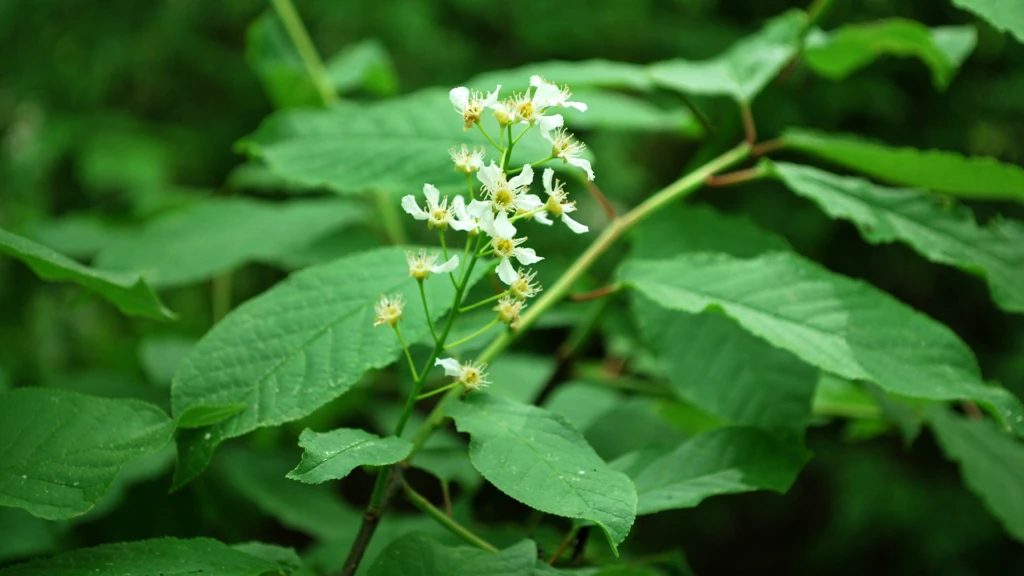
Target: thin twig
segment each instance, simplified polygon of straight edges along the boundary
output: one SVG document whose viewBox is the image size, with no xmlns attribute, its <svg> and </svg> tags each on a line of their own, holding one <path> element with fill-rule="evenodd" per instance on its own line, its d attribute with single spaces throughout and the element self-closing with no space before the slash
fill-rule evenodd
<svg viewBox="0 0 1024 576">
<path fill-rule="evenodd" d="M 617 214 L 614 208 L 610 202 L 600 189 L 591 181 L 587 181 L 586 184 L 592 196 L 596 199 L 610 219 L 614 220 L 617 218 Z"/>
<path fill-rule="evenodd" d="M 738 184 L 758 179 L 765 175 L 765 170 L 758 166 L 721 175 L 707 177 L 706 185 L 710 187 L 720 187 Z"/>
<path fill-rule="evenodd" d="M 740 104 L 740 108 L 743 122 L 746 142 L 751 146 L 756 143 L 757 139 L 756 127 L 750 106 L 750 105 L 744 102 Z"/>
<path fill-rule="evenodd" d="M 490 552 L 494 553 L 498 552 L 498 548 L 494 546 L 458 523 L 449 516 L 434 506 L 422 495 L 415 490 L 406 482 L 403 486 L 405 497 L 414 505 L 451 532 L 468 543 Z"/>
<path fill-rule="evenodd" d="M 786 142 L 784 138 L 778 138 L 761 142 L 754 144 L 751 149 L 751 154 L 753 157 L 757 157 L 769 154 L 780 149 L 785 148 Z"/>
<path fill-rule="evenodd" d="M 553 566 L 558 559 L 572 543 L 576 536 L 579 528 L 575 526 L 568 533 L 547 563 L 549 566 Z"/>
<path fill-rule="evenodd" d="M 621 283 L 616 283 L 611 285 L 605 286 L 597 289 L 582 293 L 573 294 L 569 295 L 569 299 L 573 301 L 578 302 L 593 300 L 618 292 L 622 287 Z"/>
</svg>

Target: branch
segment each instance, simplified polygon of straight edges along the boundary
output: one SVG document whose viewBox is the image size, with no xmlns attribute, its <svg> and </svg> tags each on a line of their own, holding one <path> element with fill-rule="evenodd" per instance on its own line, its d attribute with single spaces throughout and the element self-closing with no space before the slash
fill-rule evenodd
<svg viewBox="0 0 1024 576">
<path fill-rule="evenodd" d="M 403 483 L 404 471 L 403 465 L 399 463 L 390 467 L 388 476 L 381 501 L 379 506 L 369 505 L 365 513 L 360 529 L 346 559 L 341 572 L 341 576 L 350 576 L 354 575 L 379 524 L 384 510 L 391 500 L 401 487 Z M 378 474 L 387 474 L 387 471 L 380 470 Z"/>
</svg>

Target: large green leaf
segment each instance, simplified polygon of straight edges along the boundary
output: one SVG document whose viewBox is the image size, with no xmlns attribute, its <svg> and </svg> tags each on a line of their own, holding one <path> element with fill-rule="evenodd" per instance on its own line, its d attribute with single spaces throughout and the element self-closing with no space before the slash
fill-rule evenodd
<svg viewBox="0 0 1024 576">
<path fill-rule="evenodd" d="M 979 227 L 968 209 L 958 206 L 949 207 L 933 196 L 914 190 L 884 188 L 862 179 L 839 176 L 810 167 L 785 163 L 766 164 L 794 192 L 815 202 L 831 217 L 852 221 L 867 241 L 874 243 L 905 242 L 931 261 L 955 266 L 983 277 L 989 284 L 993 298 L 1000 307 L 1013 312 L 1024 312 L 1024 225 L 1011 221 L 997 221 L 986 228 Z"/>
<path fill-rule="evenodd" d="M 284 108 L 322 105 L 322 99 L 304 64 L 302 59 L 277 15 L 272 10 L 267 10 L 252 22 L 246 31 L 245 59 L 248 65 L 259 79 L 268 97 L 276 108 Z"/>
<path fill-rule="evenodd" d="M 394 437 L 381 438 L 364 430 L 342 428 L 325 433 L 317 433 L 307 429 L 300 434 L 299 444 L 305 451 L 297 468 L 288 473 L 288 478 L 314 484 L 345 477 L 354 469 L 362 465 L 381 466 L 396 463 L 407 457 L 412 449 L 412 443 L 405 439 Z"/>
<path fill-rule="evenodd" d="M 803 54 L 807 64 L 817 73 L 834 80 L 841 80 L 886 54 L 917 57 L 931 69 L 934 86 L 941 89 L 947 87 L 961 64 L 972 51 L 976 43 L 976 30 L 969 26 L 944 27 L 931 29 L 916 21 L 898 18 L 893 18 L 873 23 L 847 25 L 828 33 L 816 31 L 808 35 Z"/>
<path fill-rule="evenodd" d="M 580 433 L 562 417 L 541 408 L 522 404 L 478 391 L 459 402 L 453 402 L 447 408 L 458 429 L 471 435 L 470 456 L 472 463 L 485 478 L 509 496 L 534 508 L 552 514 L 591 521 L 603 528 L 614 550 L 627 535 L 635 517 L 636 492 L 628 477 L 610 468 L 585 441 Z"/>
<path fill-rule="evenodd" d="M 682 135 L 692 138 L 697 138 L 703 135 L 704 129 L 692 112 L 683 105 L 665 109 L 639 97 L 608 90 L 584 89 L 573 92 L 573 100 L 584 102 L 588 107 L 585 112 L 565 107 L 560 111 L 569 130 L 584 129 L 597 129 L 642 132 L 668 132 Z"/>
<path fill-rule="evenodd" d="M 798 53 L 800 41 L 808 21 L 806 14 L 798 10 L 792 10 L 770 20 L 762 30 L 740 41 L 718 56 L 709 60 L 699 61 L 674 60 L 652 64 L 648 70 L 657 85 L 679 91 L 686 94 L 728 96 L 742 103 L 749 103 Z"/>
<path fill-rule="evenodd" d="M 762 430 L 738 427 L 728 427 L 711 431 L 688 440 L 676 447 L 660 450 L 649 450 L 631 453 L 613 462 L 613 466 L 626 472 L 634 479 L 639 497 L 637 515 L 650 514 L 666 510 L 693 507 L 710 496 L 768 489 L 782 493 L 789 489 L 799 471 L 810 457 L 809 453 L 789 442 L 782 441 Z"/>
<path fill-rule="evenodd" d="M 325 64 L 327 74 L 335 89 L 342 93 L 362 88 L 377 96 L 392 96 L 396 93 L 398 81 L 394 65 L 384 45 L 371 37 L 347 46 L 327 60 Z"/>
<path fill-rule="evenodd" d="M 108 245 L 96 258 L 96 265 L 106 269 L 138 271 L 155 286 L 164 288 L 190 284 L 206 280 L 253 260 L 272 260 L 309 244 L 332 230 L 364 219 L 366 212 L 361 203 L 335 198 L 277 203 L 244 198 L 224 198 L 207 200 L 153 221 L 137 234 L 127 236 Z"/>
<path fill-rule="evenodd" d="M 513 69 L 493 71 L 479 75 L 466 82 L 466 86 L 482 91 L 493 90 L 495 85 L 500 84 L 507 90 L 525 90 L 532 75 L 538 75 L 551 82 L 561 85 L 566 84 L 573 90 L 590 87 L 626 89 L 638 91 L 647 91 L 653 88 L 653 82 L 642 65 L 598 59 L 579 61 L 549 61 L 529 64 Z"/>
<path fill-rule="evenodd" d="M 527 540 L 496 553 L 463 546 L 455 547 L 446 546 L 421 533 L 413 533 L 396 540 L 382 552 L 368 572 L 369 576 L 532 576 L 537 556 L 535 543 Z"/>
<path fill-rule="evenodd" d="M 86 548 L 0 569 L 0 576 L 147 576 L 155 575 L 174 576 L 202 573 L 219 576 L 259 576 L 265 574 L 282 574 L 279 564 L 234 549 L 218 541 L 206 538 L 189 539 L 162 538 L 150 540 L 104 545 L 92 548 Z"/>
<path fill-rule="evenodd" d="M 638 259 L 655 259 L 673 256 L 686 252 L 723 252 L 739 257 L 751 257 L 773 250 L 785 250 L 790 247 L 785 238 L 759 227 L 746 216 L 721 213 L 706 205 L 685 206 L 681 205 L 672 205 L 652 215 L 641 224 L 634 235 L 631 256 Z"/>
<path fill-rule="evenodd" d="M 102 271 L 82 265 L 46 247 L 0 228 L 0 251 L 26 263 L 41 278 L 52 281 L 69 281 L 80 285 L 102 296 L 113 303 L 125 314 L 160 319 L 174 319 L 176 315 L 164 306 L 139 274 L 131 273 Z"/>
<path fill-rule="evenodd" d="M 53 388 L 19 388 L 0 395 L 0 505 L 23 508 L 34 515 L 48 519 L 66 519 L 84 514 L 94 507 L 107 491 L 119 471 L 132 460 L 158 450 L 168 442 L 174 428 L 172 420 L 156 406 L 136 400 L 99 398 Z"/>
<path fill-rule="evenodd" d="M 1021 489 L 1024 484 L 1024 444 L 999 430 L 992 422 L 985 420 L 969 420 L 956 416 L 945 410 L 934 410 L 929 413 L 928 421 L 946 455 L 958 463 L 966 486 L 982 499 L 991 513 L 1001 521 L 1008 533 L 1020 541 L 1024 541 L 1024 493 Z"/>
<path fill-rule="evenodd" d="M 304 270 L 237 308 L 205 335 L 181 364 L 172 384 L 172 405 L 175 416 L 194 406 L 216 406 L 239 403 L 247 405 L 244 411 L 209 428 L 181 432 L 178 437 L 179 459 L 174 485 L 179 487 L 202 472 L 219 442 L 264 427 L 299 419 L 347 391 L 367 370 L 388 365 L 400 356 L 401 346 L 391 328 L 373 326 L 373 307 L 383 294 L 403 293 L 411 302 L 401 326 L 407 341 L 417 341 L 428 333 L 427 323 L 416 302 L 418 290 L 415 280 L 409 277 L 404 247 L 390 247 L 364 252 Z M 429 307 L 435 320 L 447 312 L 453 296 L 452 284 L 441 276 L 426 282 Z"/>
<path fill-rule="evenodd" d="M 1024 6 L 1015 0 L 951 0 L 954 5 L 972 12 L 988 22 L 997 29 L 1009 32 L 1016 37 L 1018 41 L 1024 42 Z"/>
<path fill-rule="evenodd" d="M 874 382 L 886 391 L 911 397 L 935 400 L 969 399 L 984 405 L 1018 434 L 1024 434 L 1024 423 L 1018 420 L 1024 413 L 1020 401 L 1005 389 L 983 384 L 973 353 L 951 330 L 865 283 L 839 276 L 791 253 L 776 253 L 745 260 L 714 254 L 690 254 L 673 259 L 628 262 L 621 271 L 621 279 L 666 308 L 695 313 L 711 308 L 722 310 L 750 332 L 820 368 L 847 378 Z"/>
<path fill-rule="evenodd" d="M 847 136 L 840 136 L 805 130 L 789 130 L 783 136 L 787 146 L 890 183 L 924 188 L 965 198 L 983 200 L 1014 200 L 1024 203 L 1024 168 L 985 157 L 965 157 L 954 152 L 905 148 L 895 148 Z"/>
</svg>

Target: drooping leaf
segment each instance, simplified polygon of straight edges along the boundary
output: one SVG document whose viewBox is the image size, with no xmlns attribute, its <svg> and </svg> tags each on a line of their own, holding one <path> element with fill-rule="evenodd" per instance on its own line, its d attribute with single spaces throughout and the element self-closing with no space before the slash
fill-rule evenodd
<svg viewBox="0 0 1024 576">
<path fill-rule="evenodd" d="M 271 10 L 267 10 L 251 23 L 246 32 L 245 60 L 248 65 L 256 75 L 275 108 L 286 108 L 322 105 L 322 99 L 304 64 L 302 59 L 277 15 Z"/>
<path fill-rule="evenodd" d="M 884 55 L 915 56 L 931 69 L 934 86 L 939 89 L 946 89 L 959 67 L 976 45 L 976 31 L 971 26 L 951 26 L 931 29 L 916 21 L 899 18 L 893 18 L 873 23 L 846 25 L 828 33 L 817 31 L 808 35 L 803 54 L 805 61 L 815 72 L 833 80 L 841 80 Z"/>
<path fill-rule="evenodd" d="M 647 91 L 653 88 L 653 82 L 642 65 L 598 59 L 580 61 L 551 61 L 527 64 L 518 68 L 488 72 L 477 76 L 465 83 L 467 87 L 481 91 L 493 90 L 495 85 L 501 84 L 504 90 L 513 91 L 525 91 L 529 86 L 531 76 L 538 75 L 548 81 L 561 85 L 565 84 L 574 90 L 584 88 L 613 88 L 640 91 Z"/>
<path fill-rule="evenodd" d="M 373 327 L 374 305 L 383 294 L 404 294 L 410 301 L 419 292 L 414 279 L 409 278 L 403 247 L 390 247 L 365 252 L 303 270 L 234 310 L 204 336 L 180 366 L 172 385 L 172 405 L 175 416 L 192 407 L 244 403 L 246 410 L 212 427 L 181 432 L 178 437 L 179 461 L 174 483 L 178 488 L 201 472 L 220 441 L 248 433 L 257 428 L 276 425 L 303 417 L 348 390 L 367 370 L 388 365 L 401 354 L 401 346 L 390 327 Z M 429 308 L 435 320 L 448 311 L 454 293 L 451 283 L 439 278 L 426 282 Z M 407 313 L 401 327 L 407 341 L 417 341 L 429 332 L 422 313 Z"/>
<path fill-rule="evenodd" d="M 776 253 L 746 260 L 711 254 L 684 255 L 675 259 L 627 262 L 620 273 L 623 280 L 657 303 L 669 309 L 698 313 L 710 308 L 719 308 L 750 332 L 820 368 L 847 378 L 873 382 L 887 391 L 911 397 L 935 400 L 969 399 L 985 406 L 1017 433 L 1024 434 L 1024 424 L 1014 420 L 1024 412 L 1019 400 L 1004 389 L 983 384 L 973 353 L 951 330 L 866 284 L 839 276 L 790 253 Z"/>
<path fill-rule="evenodd" d="M 613 467 L 627 472 L 634 479 L 639 497 L 637 515 L 650 514 L 666 510 L 692 507 L 711 496 L 760 490 L 787 491 L 811 455 L 791 442 L 782 441 L 762 430 L 739 427 L 727 427 L 708 432 L 688 440 L 676 447 L 657 452 L 631 453 L 612 463 Z"/>
<path fill-rule="evenodd" d="M 168 576 L 203 573 L 220 576 L 260 576 L 266 574 L 282 574 L 279 564 L 234 549 L 218 541 L 206 538 L 187 539 L 162 538 L 150 540 L 103 545 L 91 548 L 85 548 L 0 569 L 0 576 L 76 576 L 80 575 L 101 576 L 147 576 L 161 574 Z"/>
<path fill-rule="evenodd" d="M 299 444 L 305 451 L 299 465 L 286 476 L 291 479 L 313 484 L 343 478 L 357 467 L 365 465 L 382 466 L 399 462 L 408 456 L 412 449 L 412 443 L 405 439 L 394 437 L 381 438 L 364 430 L 342 428 L 325 433 L 316 433 L 309 429 L 304 430 L 300 436 Z"/>
<path fill-rule="evenodd" d="M 1024 541 L 1024 493 L 1020 490 L 1024 482 L 1024 444 L 1019 440 L 1002 432 L 992 422 L 984 420 L 968 420 L 940 409 L 929 411 L 928 421 L 947 457 L 959 464 L 963 479 L 968 488 L 982 499 L 989 510 L 1001 522 L 1008 533 L 1018 540 Z"/>
<path fill-rule="evenodd" d="M 163 288 L 186 285 L 205 280 L 254 260 L 272 260 L 308 244 L 333 230 L 364 219 L 366 211 L 360 203 L 342 199 L 299 200 L 285 203 L 277 203 L 245 198 L 210 199 L 153 221 L 138 233 L 111 244 L 97 255 L 96 265 L 110 270 L 130 270 L 140 272 L 155 286 Z"/>
<path fill-rule="evenodd" d="M 485 478 L 507 495 L 536 509 L 553 514 L 593 522 L 602 528 L 614 549 L 626 537 L 633 522 L 636 502 L 636 493 L 629 479 L 608 466 L 565 419 L 544 409 L 522 404 L 485 393 L 473 393 L 460 402 L 452 402 L 446 407 L 460 431 L 471 435 L 470 456 L 472 463 Z"/>
<path fill-rule="evenodd" d="M 971 12 L 985 20 L 997 29 L 1011 33 L 1020 42 L 1024 42 L 1024 10 L 1021 5 L 1013 0 L 951 0 L 954 5 Z"/>
<path fill-rule="evenodd" d="M 810 167 L 786 163 L 764 164 L 794 192 L 813 201 L 831 217 L 849 220 L 856 225 L 865 239 L 873 243 L 905 242 L 930 261 L 951 265 L 982 276 L 989 284 L 993 298 L 998 305 L 1008 311 L 1024 312 L 1024 225 L 1013 221 L 996 221 L 986 228 L 977 225 L 971 212 L 966 208 L 958 206 L 949 207 L 933 196 L 916 190 L 886 188 L 862 179 L 839 176 Z"/>
<path fill-rule="evenodd" d="M 165 320 L 175 319 L 175 314 L 165 307 L 140 275 L 136 273 L 102 271 L 82 265 L 46 247 L 0 228 L 0 251 L 25 263 L 41 278 L 51 281 L 68 281 L 73 282 L 100 295 L 114 304 L 125 314 Z"/>
<path fill-rule="evenodd" d="M 798 52 L 801 37 L 807 24 L 807 15 L 800 10 L 792 10 L 770 20 L 760 31 L 738 42 L 720 55 L 712 59 L 699 61 L 673 60 L 652 64 L 648 70 L 655 83 L 662 87 L 693 95 L 729 96 L 741 103 L 750 103 L 760 92 L 786 65 Z"/>
<path fill-rule="evenodd" d="M 158 450 L 169 441 L 174 425 L 170 418 L 156 406 L 136 400 L 99 398 L 62 390 L 46 388 L 19 388 L 0 394 L 0 485 L 0 505 L 23 508 L 34 515 L 51 520 L 66 519 L 84 514 L 94 507 L 107 491 L 119 470 L 132 460 Z"/>
<path fill-rule="evenodd" d="M 985 157 L 966 157 L 953 152 L 890 147 L 847 136 L 840 136 L 805 130 L 789 130 L 783 136 L 787 146 L 839 165 L 894 184 L 918 187 L 970 199 L 983 200 L 1014 200 L 1024 203 L 1024 168 Z"/>
<path fill-rule="evenodd" d="M 454 547 L 446 546 L 421 533 L 412 533 L 395 541 L 382 552 L 368 572 L 369 576 L 433 576 L 442 574 L 446 576 L 531 576 L 537 556 L 535 543 L 527 540 L 496 553 L 464 546 Z"/>
<path fill-rule="evenodd" d="M 397 92 L 398 80 L 393 63 L 385 48 L 380 42 L 373 39 L 366 39 L 347 46 L 325 62 L 327 74 L 335 89 L 342 93 L 363 89 L 375 95 L 383 97 L 392 96 Z"/>
</svg>

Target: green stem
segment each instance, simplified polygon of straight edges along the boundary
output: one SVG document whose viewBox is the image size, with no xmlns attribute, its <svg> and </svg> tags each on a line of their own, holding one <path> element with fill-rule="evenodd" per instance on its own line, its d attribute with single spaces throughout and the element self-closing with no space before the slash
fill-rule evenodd
<svg viewBox="0 0 1024 576">
<path fill-rule="evenodd" d="M 494 320 L 479 330 L 468 336 L 453 343 L 449 344 L 444 347 L 444 351 L 446 351 L 468 342 L 485 333 L 499 322 L 499 318 L 496 316 Z"/>
<path fill-rule="evenodd" d="M 471 172 L 466 174 L 467 179 L 467 183 L 469 192 L 469 197 L 471 201 L 475 199 L 475 192 L 472 180 L 472 176 Z"/>
<path fill-rule="evenodd" d="M 326 69 L 302 22 L 301 18 L 290 0 L 270 0 L 273 7 L 300 57 L 324 104 L 329 105 L 337 101 L 337 94 L 330 82 Z"/>
<path fill-rule="evenodd" d="M 419 376 L 415 366 L 408 347 L 402 335 L 398 324 L 395 324 L 394 329 L 403 349 L 409 365 L 410 370 L 414 380 L 418 380 Z M 428 317 L 428 323 L 429 321 L 429 315 Z"/>
<path fill-rule="evenodd" d="M 417 279 L 417 281 L 426 318 L 427 323 L 431 334 L 435 342 L 435 346 L 439 341 L 429 311 L 427 298 L 425 294 L 424 279 Z M 414 369 L 414 375 L 416 372 Z M 427 370 L 429 370 L 428 366 Z"/>
<path fill-rule="evenodd" d="M 553 160 L 558 157 L 552 154 L 545 158 L 531 163 L 530 164 L 531 167 L 534 168 L 547 162 Z M 516 174 L 522 171 L 522 167 L 518 168 L 511 169 L 506 172 L 509 174 Z"/>
<path fill-rule="evenodd" d="M 406 483 L 403 488 L 406 498 L 414 505 L 455 535 L 472 545 L 492 553 L 496 553 L 500 550 L 461 525 L 434 506 L 423 496 Z"/>
<path fill-rule="evenodd" d="M 504 170 L 508 164 L 510 160 L 511 154 L 515 143 L 512 138 L 512 126 L 510 123 L 507 127 L 507 133 L 509 141 L 509 146 L 504 150 L 501 163 L 501 169 Z"/>
<path fill-rule="evenodd" d="M 456 387 L 460 385 L 460 382 L 456 381 L 437 389 L 418 395 L 416 398 L 417 401 L 428 398 Z"/>
<path fill-rule="evenodd" d="M 231 272 L 224 272 L 226 273 L 215 276 L 212 281 L 212 307 L 213 323 L 215 324 L 228 314 L 231 308 Z"/>
<path fill-rule="evenodd" d="M 488 134 L 486 130 L 480 122 L 475 123 L 479 129 L 483 134 L 486 139 L 502 154 L 505 154 L 505 149 L 495 142 L 492 137 Z"/>
<path fill-rule="evenodd" d="M 518 143 L 521 138 L 532 128 L 532 125 L 528 125 L 515 139 L 512 143 L 513 146 Z M 511 125 L 509 132 L 511 136 Z"/>
<path fill-rule="evenodd" d="M 389 242 L 394 245 L 401 245 L 407 243 L 407 238 L 401 217 L 397 207 L 398 205 L 387 193 L 381 190 L 376 190 L 371 194 L 376 205 L 382 226 Z"/>
<path fill-rule="evenodd" d="M 476 308 L 483 305 L 493 302 L 509 294 L 508 290 L 488 298 L 475 303 L 471 305 L 460 308 L 458 312 L 463 313 Z"/>
</svg>

